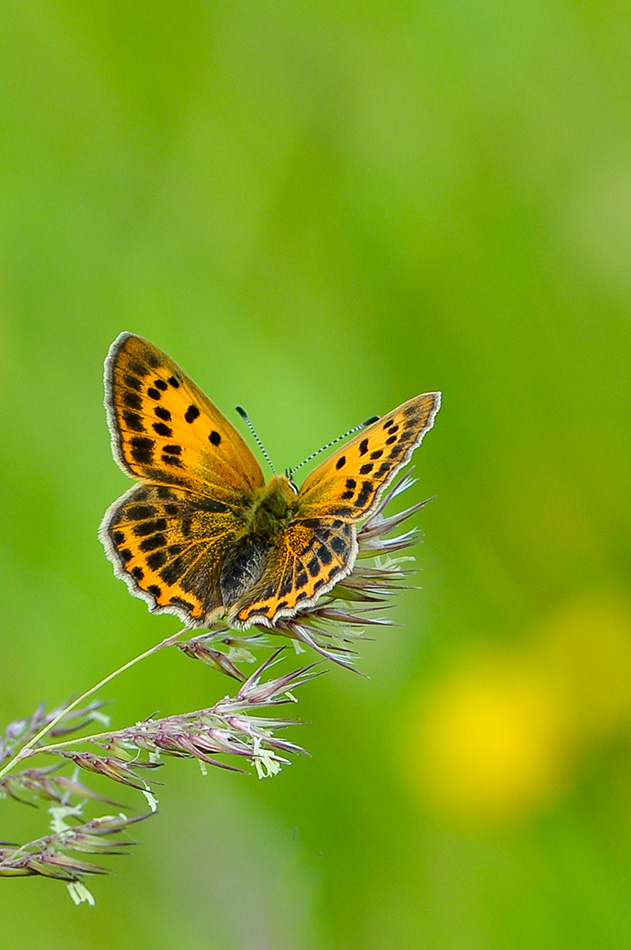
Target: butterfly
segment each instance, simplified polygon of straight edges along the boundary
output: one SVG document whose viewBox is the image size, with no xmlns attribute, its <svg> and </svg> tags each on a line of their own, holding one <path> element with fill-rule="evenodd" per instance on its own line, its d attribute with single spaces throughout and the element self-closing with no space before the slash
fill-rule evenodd
<svg viewBox="0 0 631 950">
<path fill-rule="evenodd" d="M 383 493 L 431 427 L 440 405 L 440 392 L 417 395 L 364 429 L 313 470 L 299 489 L 287 475 L 275 475 L 266 483 L 256 458 L 240 434 L 212 402 L 167 354 L 142 337 L 124 332 L 113 342 L 105 362 L 105 403 L 115 461 L 139 482 L 109 507 L 98 533 L 117 576 L 126 581 L 131 593 L 146 600 L 152 611 L 173 613 L 190 626 L 208 626 L 220 618 L 239 630 L 256 623 L 271 626 L 281 618 L 290 618 L 309 607 L 352 571 L 357 554 L 357 526 L 373 511 Z"/>
</svg>

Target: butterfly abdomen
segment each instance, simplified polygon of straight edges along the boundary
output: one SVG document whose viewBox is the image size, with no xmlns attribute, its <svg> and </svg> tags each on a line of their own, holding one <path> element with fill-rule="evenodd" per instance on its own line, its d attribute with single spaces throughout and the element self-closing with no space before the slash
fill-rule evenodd
<svg viewBox="0 0 631 950">
<path fill-rule="evenodd" d="M 252 588 L 260 578 L 266 566 L 271 546 L 270 542 L 257 535 L 247 535 L 238 542 L 230 551 L 222 567 L 220 577 L 220 585 L 223 604 L 227 609 L 231 606 Z"/>
<path fill-rule="evenodd" d="M 270 552 L 278 541 L 278 535 L 286 528 L 290 515 L 290 504 L 295 500 L 295 495 L 284 475 L 274 478 L 261 490 L 251 506 L 247 520 L 247 532 L 229 553 L 222 567 L 220 579 L 221 593 L 224 606 L 229 608 L 254 587 L 261 577 L 267 564 Z"/>
</svg>

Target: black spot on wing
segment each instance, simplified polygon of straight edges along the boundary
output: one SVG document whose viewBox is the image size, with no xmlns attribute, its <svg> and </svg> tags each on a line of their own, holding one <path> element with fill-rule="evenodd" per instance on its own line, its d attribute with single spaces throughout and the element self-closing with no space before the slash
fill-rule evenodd
<svg viewBox="0 0 631 950">
<path fill-rule="evenodd" d="M 361 442 L 359 446 L 359 452 L 360 456 L 363 456 L 368 450 L 368 438 L 364 438 Z"/>
<path fill-rule="evenodd" d="M 191 423 L 195 421 L 200 415 L 200 411 L 197 406 L 191 404 L 187 409 L 184 416 L 187 423 Z"/>
<path fill-rule="evenodd" d="M 322 564 L 326 565 L 330 564 L 332 560 L 332 556 L 330 551 L 326 545 L 322 544 L 317 551 L 317 555 L 320 560 Z"/>
<path fill-rule="evenodd" d="M 166 520 L 163 518 L 146 521 L 136 523 L 133 528 L 133 534 L 137 537 L 144 537 L 153 534 L 157 532 L 166 530 L 167 524 Z"/>
<path fill-rule="evenodd" d="M 166 544 L 166 539 L 163 533 L 158 533 L 145 538 L 140 544 L 140 550 L 144 552 L 149 552 L 159 548 L 163 548 Z"/>
<path fill-rule="evenodd" d="M 159 435 L 169 438 L 173 435 L 172 429 L 163 422 L 158 423 L 154 423 L 152 427 L 155 432 Z"/>
<path fill-rule="evenodd" d="M 169 585 L 173 584 L 185 573 L 187 565 L 181 557 L 177 557 L 174 561 L 165 567 L 160 572 L 161 578 Z"/>
<path fill-rule="evenodd" d="M 143 422 L 142 417 L 136 412 L 127 409 L 123 411 L 123 419 L 128 429 L 137 432 L 143 433 L 146 431 Z"/>
<path fill-rule="evenodd" d="M 218 432 L 213 430 L 209 435 L 209 440 L 214 446 L 218 446 L 221 441 L 221 436 Z"/>
<path fill-rule="evenodd" d="M 133 521 L 139 521 L 154 517 L 157 513 L 157 509 L 151 505 L 135 505 L 135 506 L 128 508 L 125 513 L 126 519 Z"/>
<path fill-rule="evenodd" d="M 131 439 L 131 455 L 134 461 L 139 464 L 146 465 L 150 464 L 152 460 L 154 446 L 155 444 L 153 439 L 138 436 Z"/>
<path fill-rule="evenodd" d="M 154 408 L 154 412 L 157 417 L 166 422 L 171 421 L 171 412 L 163 406 L 157 406 Z"/>
<path fill-rule="evenodd" d="M 285 596 L 291 592 L 293 588 L 293 582 L 292 578 L 288 575 L 286 575 L 282 584 L 279 592 L 281 596 Z M 271 589 L 268 594 L 272 593 Z"/>
<path fill-rule="evenodd" d="M 168 388 L 168 384 L 161 379 L 157 379 L 155 380 L 154 381 L 154 386 L 158 389 L 162 391 L 166 391 Z"/>
<path fill-rule="evenodd" d="M 362 482 L 362 487 L 354 503 L 355 507 L 364 507 L 373 492 L 373 482 L 370 480 L 366 480 Z"/>
<path fill-rule="evenodd" d="M 147 558 L 147 563 L 151 570 L 157 570 L 161 568 L 166 564 L 167 556 L 164 550 L 158 550 L 150 554 Z"/>
<path fill-rule="evenodd" d="M 136 410 L 142 410 L 142 399 L 137 391 L 126 390 L 123 394 L 123 403 L 129 408 Z"/>
<path fill-rule="evenodd" d="M 196 501 L 196 507 L 200 510 L 213 513 L 224 513 L 230 510 L 229 506 L 214 500 L 206 498 L 201 498 Z"/>
<path fill-rule="evenodd" d="M 338 460 L 336 464 L 336 469 L 339 470 L 346 464 L 346 458 L 345 456 L 341 456 Z"/>
<path fill-rule="evenodd" d="M 125 384 L 131 389 L 140 392 L 142 388 L 142 383 L 137 377 L 130 374 L 124 374 L 124 380 Z"/>
<path fill-rule="evenodd" d="M 337 555 L 341 555 L 345 553 L 348 549 L 347 543 L 342 537 L 338 536 L 334 536 L 331 540 L 331 546 L 333 550 Z"/>
<path fill-rule="evenodd" d="M 131 360 L 129 364 L 129 368 L 131 372 L 140 377 L 145 377 L 150 372 L 147 366 L 140 362 L 135 360 Z"/>
<path fill-rule="evenodd" d="M 153 387 L 149 387 L 147 390 L 147 393 L 150 398 L 158 402 L 161 398 L 161 392 Z"/>
</svg>

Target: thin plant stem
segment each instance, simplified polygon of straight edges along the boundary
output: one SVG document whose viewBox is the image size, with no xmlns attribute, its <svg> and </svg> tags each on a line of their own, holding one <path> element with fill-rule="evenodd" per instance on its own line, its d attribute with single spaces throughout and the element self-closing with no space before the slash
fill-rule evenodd
<svg viewBox="0 0 631 950">
<path fill-rule="evenodd" d="M 133 658 L 117 669 L 109 674 L 62 709 L 57 716 L 43 727 L 23 746 L 19 750 L 0 771 L 0 779 L 22 760 L 32 754 L 31 750 L 38 743 L 40 739 L 48 733 L 71 711 L 119 675 L 132 667 L 142 660 L 157 652 L 164 647 L 172 645 L 183 634 L 191 630 L 192 626 L 188 626 Z M 76 738 L 73 742 L 81 741 Z M 36 749 L 37 752 L 45 750 Z M 86 741 L 91 737 L 86 737 Z"/>
<path fill-rule="evenodd" d="M 63 741 L 44 746 L 37 747 L 39 748 L 26 750 L 22 758 L 26 758 L 41 753 L 56 752 L 60 749 L 68 748 L 72 748 L 80 743 L 95 742 L 101 739 L 106 739 L 112 735 L 112 731 L 108 731 Z M 14 761 L 17 761 L 17 755 L 16 757 Z"/>
</svg>

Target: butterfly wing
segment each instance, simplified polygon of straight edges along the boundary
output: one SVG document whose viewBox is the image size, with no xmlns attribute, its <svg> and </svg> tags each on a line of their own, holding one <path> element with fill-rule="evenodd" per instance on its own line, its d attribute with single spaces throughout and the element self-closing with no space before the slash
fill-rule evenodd
<svg viewBox="0 0 631 950">
<path fill-rule="evenodd" d="M 100 528 L 100 537 L 117 575 L 126 581 L 131 592 L 147 601 L 152 611 L 174 613 L 186 623 L 208 623 L 225 613 L 221 587 L 222 568 L 229 553 L 244 533 L 244 526 L 237 514 L 224 504 L 173 486 L 142 484 L 133 488 L 114 503 L 106 513 Z"/>
<path fill-rule="evenodd" d="M 356 522 L 366 518 L 399 470 L 406 464 L 433 422 L 440 405 L 440 393 L 421 394 L 405 403 L 364 430 L 314 470 L 300 489 L 295 505 L 295 521 L 282 532 L 257 584 L 229 607 L 228 618 L 238 626 L 248 626 L 252 623 L 272 624 L 282 616 L 291 616 L 309 606 L 351 572 L 357 555 Z"/>
<path fill-rule="evenodd" d="M 440 405 L 440 393 L 426 393 L 409 400 L 365 429 L 316 468 L 307 478 L 299 490 L 296 506 L 296 517 L 309 518 L 340 519 L 345 522 L 356 522 L 364 519 L 378 502 L 381 495 L 402 467 L 408 463 L 414 450 L 432 426 Z"/>
<path fill-rule="evenodd" d="M 311 605 L 350 572 L 357 554 L 356 527 L 339 519 L 326 523 L 311 518 L 289 524 L 276 540 L 259 579 L 252 588 L 228 604 L 228 621 L 239 627 L 246 627 L 256 622 L 270 626 L 281 617 L 293 616 L 299 611 Z"/>
<path fill-rule="evenodd" d="M 252 452 L 234 427 L 202 391 L 168 355 L 142 337 L 122 332 L 111 346 L 105 365 L 105 400 L 114 456 L 122 469 L 133 476 L 154 483 L 183 487 L 234 508 L 264 485 L 263 474 Z"/>
</svg>

